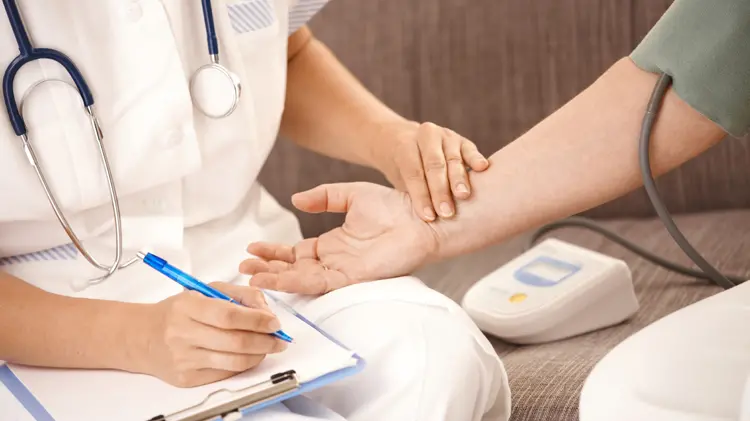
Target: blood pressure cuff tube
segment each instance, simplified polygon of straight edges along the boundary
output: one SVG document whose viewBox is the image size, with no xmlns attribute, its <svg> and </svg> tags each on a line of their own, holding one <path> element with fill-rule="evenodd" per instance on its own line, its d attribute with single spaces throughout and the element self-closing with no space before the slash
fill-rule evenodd
<svg viewBox="0 0 750 421">
<path fill-rule="evenodd" d="M 630 58 L 643 70 L 655 73 L 666 73 L 672 77 L 672 90 L 684 101 L 697 111 L 716 123 L 732 136 L 739 137 L 745 135 L 750 128 L 750 0 L 675 0 L 667 11 L 631 54 Z"/>
</svg>

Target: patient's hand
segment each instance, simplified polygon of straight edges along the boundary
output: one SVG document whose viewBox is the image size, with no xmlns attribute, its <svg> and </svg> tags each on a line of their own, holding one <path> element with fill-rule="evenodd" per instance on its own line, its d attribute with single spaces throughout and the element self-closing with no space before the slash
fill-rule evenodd
<svg viewBox="0 0 750 421">
<path fill-rule="evenodd" d="M 253 275 L 251 284 L 261 288 L 296 293 L 318 295 L 355 283 L 399 276 L 409 273 L 424 263 L 437 246 L 435 234 L 431 226 L 415 214 L 407 194 L 378 185 L 367 183 L 343 183 L 318 186 L 311 190 L 293 196 L 292 201 L 295 207 L 308 213 L 333 212 L 347 212 L 345 223 L 341 226 L 314 238 L 305 239 L 292 247 L 287 245 L 263 243 L 251 243 L 247 250 L 259 259 L 244 260 L 240 266 L 241 273 Z"/>
</svg>

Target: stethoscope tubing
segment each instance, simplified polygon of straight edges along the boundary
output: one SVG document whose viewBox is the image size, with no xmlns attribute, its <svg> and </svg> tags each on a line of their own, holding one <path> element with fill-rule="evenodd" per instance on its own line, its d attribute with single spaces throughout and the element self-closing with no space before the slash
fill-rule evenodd
<svg viewBox="0 0 750 421">
<path fill-rule="evenodd" d="M 14 132 L 18 137 L 27 133 L 27 128 L 17 105 L 14 90 L 15 76 L 24 65 L 32 61 L 46 59 L 52 60 L 63 66 L 69 74 L 76 86 L 85 107 L 90 107 L 94 105 L 94 99 L 93 95 L 80 71 L 68 56 L 56 50 L 45 48 L 34 48 L 29 38 L 15 0 L 2 0 L 19 49 L 19 54 L 8 66 L 3 77 L 3 94 L 4 100 Z"/>
<path fill-rule="evenodd" d="M 208 50 L 209 55 L 212 57 L 216 56 L 218 58 L 219 53 L 218 40 L 216 33 L 211 0 L 202 0 L 202 4 L 204 20 L 204 24 L 206 33 Z"/>
<path fill-rule="evenodd" d="M 46 48 L 35 48 L 31 42 L 15 0 L 3 0 L 5 11 L 17 42 L 19 53 L 8 66 L 3 76 L 3 98 L 13 130 L 20 139 L 29 162 L 33 167 L 58 220 L 73 243 L 91 265 L 105 272 L 102 276 L 87 281 L 86 286 L 99 283 L 110 277 L 116 270 L 129 266 L 139 260 L 137 256 L 122 263 L 122 221 L 118 198 L 112 173 L 103 142 L 103 135 L 93 109 L 94 97 L 81 72 L 67 55 L 57 50 Z M 45 79 L 34 84 L 22 97 L 20 107 L 17 102 L 14 90 L 15 78 L 21 68 L 28 63 L 43 59 L 53 60 L 65 68 L 79 93 L 82 104 L 90 120 L 106 178 L 113 214 L 115 234 L 115 259 L 111 265 L 105 265 L 97 261 L 87 250 L 71 227 L 50 188 L 32 145 L 23 116 L 23 106 L 25 98 L 41 83 L 57 81 L 73 87 L 70 83 L 57 79 Z M 234 81 L 235 99 L 231 110 L 222 116 L 230 114 L 237 105 L 240 89 L 239 82 L 235 81 L 233 74 L 219 64 L 219 51 L 211 0 L 202 0 L 202 5 L 208 50 L 212 66 L 224 72 L 228 78 Z"/>
</svg>

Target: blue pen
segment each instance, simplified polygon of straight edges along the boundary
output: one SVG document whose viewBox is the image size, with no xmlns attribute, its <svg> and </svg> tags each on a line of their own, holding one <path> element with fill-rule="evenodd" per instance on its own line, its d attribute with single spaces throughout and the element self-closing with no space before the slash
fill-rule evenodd
<svg viewBox="0 0 750 421">
<path fill-rule="evenodd" d="M 240 305 L 240 303 L 230 297 L 174 267 L 169 264 L 163 259 L 150 253 L 137 252 L 137 256 L 146 264 L 189 290 L 196 291 L 210 298 L 215 298 L 225 300 Z M 293 339 L 281 330 L 272 333 L 272 335 L 287 342 L 293 342 Z"/>
</svg>

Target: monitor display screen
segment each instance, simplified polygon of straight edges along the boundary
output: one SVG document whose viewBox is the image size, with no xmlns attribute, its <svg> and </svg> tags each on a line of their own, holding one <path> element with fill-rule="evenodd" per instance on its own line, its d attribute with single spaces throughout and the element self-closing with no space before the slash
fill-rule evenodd
<svg viewBox="0 0 750 421">
<path fill-rule="evenodd" d="M 537 260 L 524 267 L 523 271 L 529 274 L 551 282 L 559 282 L 576 271 L 574 267 L 565 267 L 557 265 L 541 260 Z"/>
</svg>

